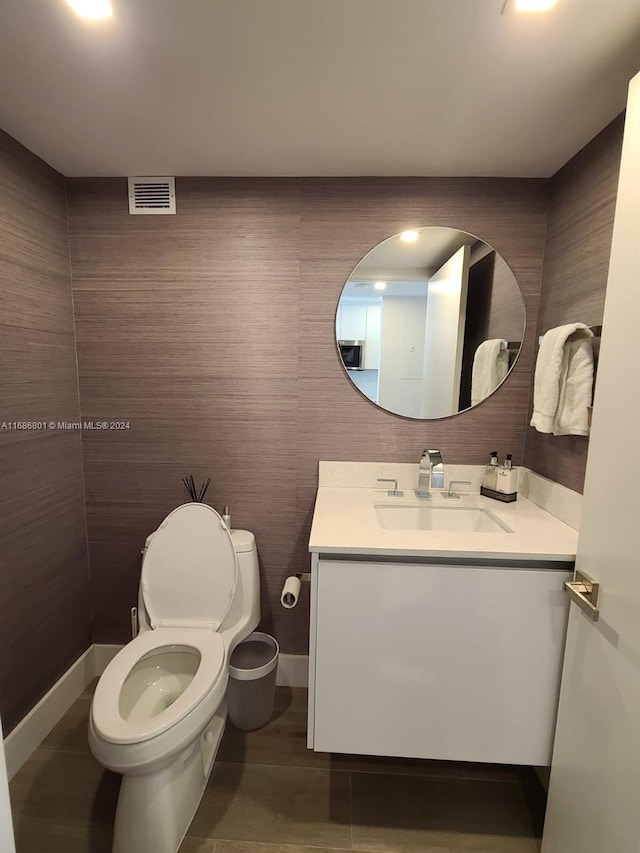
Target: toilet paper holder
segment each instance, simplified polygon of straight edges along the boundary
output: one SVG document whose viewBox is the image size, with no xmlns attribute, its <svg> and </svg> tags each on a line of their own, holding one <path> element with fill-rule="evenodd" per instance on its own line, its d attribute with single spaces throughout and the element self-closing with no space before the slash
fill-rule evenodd
<svg viewBox="0 0 640 853">
<path fill-rule="evenodd" d="M 309 582 L 311 578 L 311 573 L 297 573 L 286 578 L 281 593 L 281 604 L 286 609 L 291 609 L 297 605 L 302 582 Z"/>
</svg>

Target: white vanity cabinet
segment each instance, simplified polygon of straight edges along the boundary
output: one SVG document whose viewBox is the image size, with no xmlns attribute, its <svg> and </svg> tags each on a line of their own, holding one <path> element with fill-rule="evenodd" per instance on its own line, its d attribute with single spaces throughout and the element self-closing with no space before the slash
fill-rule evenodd
<svg viewBox="0 0 640 853">
<path fill-rule="evenodd" d="M 571 576 L 566 564 L 515 563 L 504 565 L 462 565 L 365 557 L 344 559 L 312 555 L 312 586 L 309 715 L 309 746 L 318 751 L 485 762 L 543 765 L 550 763 L 568 608 L 562 582 Z"/>
</svg>

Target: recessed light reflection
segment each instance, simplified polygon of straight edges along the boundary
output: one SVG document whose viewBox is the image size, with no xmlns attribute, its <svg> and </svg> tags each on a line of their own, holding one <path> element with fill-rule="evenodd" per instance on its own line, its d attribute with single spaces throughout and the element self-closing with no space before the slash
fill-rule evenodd
<svg viewBox="0 0 640 853">
<path fill-rule="evenodd" d="M 557 0 L 515 0 L 515 7 L 516 11 L 527 12 L 537 12 L 546 11 L 552 8 L 556 4 Z"/>
<path fill-rule="evenodd" d="M 411 243 L 415 242 L 419 239 L 419 235 L 417 231 L 413 230 L 408 230 L 400 234 L 400 240 L 406 243 Z"/>
<path fill-rule="evenodd" d="M 67 0 L 72 9 L 82 18 L 94 20 L 107 18 L 113 16 L 113 9 L 111 4 L 111 0 Z"/>
<path fill-rule="evenodd" d="M 385 290 L 387 285 L 386 286 L 386 282 L 382 281 L 379 281 L 375 282 L 374 287 L 377 290 Z"/>
</svg>

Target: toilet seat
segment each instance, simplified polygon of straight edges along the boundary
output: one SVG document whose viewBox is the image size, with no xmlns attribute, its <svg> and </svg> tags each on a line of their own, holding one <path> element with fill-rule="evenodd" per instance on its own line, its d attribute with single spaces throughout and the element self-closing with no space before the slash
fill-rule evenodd
<svg viewBox="0 0 640 853">
<path fill-rule="evenodd" d="M 231 606 L 238 581 L 238 560 L 229 529 L 220 516 L 212 507 L 201 503 L 188 503 L 178 507 L 166 517 L 154 535 L 145 553 L 141 575 L 142 598 L 152 628 L 165 627 L 206 627 L 214 631 L 221 625 Z"/>
<path fill-rule="evenodd" d="M 224 693 L 228 672 L 225 662 L 225 647 L 221 634 L 202 628 L 164 628 L 160 627 L 140 634 L 120 651 L 108 665 L 97 685 L 92 706 L 92 722 L 96 733 L 107 742 L 118 744 L 129 744 L 156 737 L 177 724 L 205 699 L 211 697 L 214 705 L 220 701 L 219 692 Z M 176 651 L 194 649 L 200 656 L 197 670 L 190 682 L 178 698 L 167 708 L 147 720 L 132 722 L 122 718 L 120 711 L 120 698 L 122 687 L 135 665 L 144 658 L 162 650 Z"/>
</svg>

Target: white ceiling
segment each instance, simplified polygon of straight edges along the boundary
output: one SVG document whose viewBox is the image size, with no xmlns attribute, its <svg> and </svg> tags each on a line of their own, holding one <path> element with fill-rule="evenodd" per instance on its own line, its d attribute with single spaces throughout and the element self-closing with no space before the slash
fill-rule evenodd
<svg viewBox="0 0 640 853">
<path fill-rule="evenodd" d="M 351 274 L 350 279 L 359 281 L 374 278 L 384 278 L 380 271 L 396 270 L 397 276 L 387 274 L 387 278 L 399 277 L 404 280 L 403 270 L 422 270 L 420 278 L 424 279 L 445 262 L 463 245 L 471 246 L 478 241 L 478 238 L 466 232 L 447 227 L 430 226 L 417 229 L 418 240 L 412 243 L 403 242 L 397 234 L 376 245 L 356 266 Z"/>
<path fill-rule="evenodd" d="M 640 2 L 636 0 L 560 0 L 552 11 L 539 15 L 501 14 L 504 0 L 113 0 L 115 17 L 103 22 L 80 21 L 63 0 L 2 0 L 0 19 L 0 126 L 66 175 L 468 175 L 549 176 L 625 107 L 627 81 L 640 67 Z"/>
</svg>

